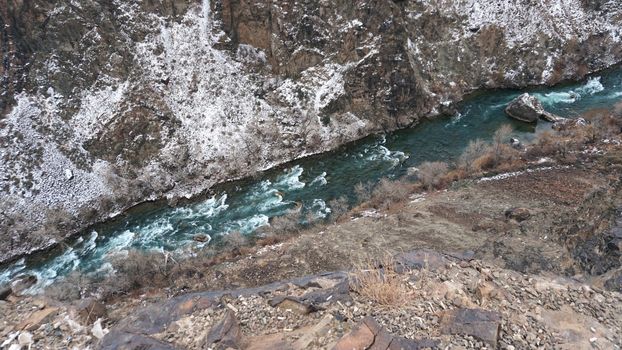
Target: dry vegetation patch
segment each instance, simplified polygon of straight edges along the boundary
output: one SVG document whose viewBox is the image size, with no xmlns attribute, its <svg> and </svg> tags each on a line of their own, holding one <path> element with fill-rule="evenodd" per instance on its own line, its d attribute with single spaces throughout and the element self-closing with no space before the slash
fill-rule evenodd
<svg viewBox="0 0 622 350">
<path fill-rule="evenodd" d="M 396 271 L 396 263 L 392 255 L 387 253 L 379 260 L 375 260 L 368 258 L 363 262 L 359 263 L 350 273 L 351 289 L 357 293 L 363 298 L 381 306 L 394 307 L 402 305 L 410 298 L 412 293 L 408 287 L 405 279 L 405 275 L 401 274 Z"/>
</svg>

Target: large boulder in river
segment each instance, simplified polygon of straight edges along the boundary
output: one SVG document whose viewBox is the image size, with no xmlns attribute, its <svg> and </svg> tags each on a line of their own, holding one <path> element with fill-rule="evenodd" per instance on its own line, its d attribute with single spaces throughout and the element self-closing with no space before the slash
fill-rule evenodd
<svg viewBox="0 0 622 350">
<path fill-rule="evenodd" d="M 564 119 L 554 114 L 545 111 L 541 103 L 537 97 L 524 93 L 509 103 L 505 110 L 506 113 L 511 117 L 518 120 L 530 123 L 535 123 L 540 118 L 541 118 L 550 122 L 557 122 Z"/>
<path fill-rule="evenodd" d="M 22 275 L 15 279 L 10 283 L 11 287 L 12 293 L 18 295 L 33 286 L 37 283 L 37 277 L 33 275 Z"/>
</svg>

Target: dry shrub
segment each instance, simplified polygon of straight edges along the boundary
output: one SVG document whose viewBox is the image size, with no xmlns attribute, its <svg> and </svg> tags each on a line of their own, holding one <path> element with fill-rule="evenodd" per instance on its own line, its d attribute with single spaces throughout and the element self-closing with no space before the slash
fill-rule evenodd
<svg viewBox="0 0 622 350">
<path fill-rule="evenodd" d="M 267 229 L 271 233 L 283 235 L 288 234 L 294 234 L 299 232 L 301 228 L 300 223 L 300 212 L 291 212 L 284 215 L 277 217 L 271 219 L 270 225 Z"/>
<path fill-rule="evenodd" d="M 572 141 L 572 144 L 577 148 L 586 144 L 590 144 L 596 142 L 599 137 L 598 131 L 594 125 L 590 124 L 584 126 L 576 125 L 565 127 L 558 131 L 558 135 Z"/>
<path fill-rule="evenodd" d="M 112 293 L 125 293 L 134 290 L 150 286 L 156 286 L 168 283 L 174 261 L 170 260 L 165 254 L 153 252 L 144 252 L 132 250 L 127 253 L 127 256 L 120 256 L 113 259 L 111 263 L 116 272 L 115 276 L 108 279 L 110 283 L 115 283 Z"/>
<path fill-rule="evenodd" d="M 425 162 L 420 165 L 419 170 L 419 179 L 426 188 L 430 190 L 442 184 L 443 178 L 448 172 L 449 168 L 447 164 L 443 162 Z"/>
<path fill-rule="evenodd" d="M 547 131 L 542 133 L 538 136 L 536 140 L 527 151 L 527 157 L 532 158 L 546 157 L 554 155 L 557 151 L 559 139 L 550 132 Z"/>
<path fill-rule="evenodd" d="M 372 196 L 373 186 L 374 185 L 369 182 L 364 183 L 360 182 L 359 182 L 359 183 L 355 185 L 354 190 L 355 195 L 358 202 L 361 203 L 366 202 L 370 200 Z"/>
<path fill-rule="evenodd" d="M 384 178 L 379 181 L 372 193 L 372 197 L 369 201 L 370 205 L 378 209 L 386 209 L 394 203 L 403 201 L 408 198 L 412 190 L 412 185 L 406 181 L 398 180 L 394 180 L 394 181 Z"/>
<path fill-rule="evenodd" d="M 397 307 L 402 305 L 408 299 L 409 291 L 404 280 L 404 276 L 399 274 L 395 269 L 396 265 L 392 255 L 386 254 L 378 264 L 375 264 L 371 258 L 366 259 L 366 261 L 356 266 L 350 274 L 351 289 L 366 299 L 380 305 Z"/>
<path fill-rule="evenodd" d="M 469 174 L 474 174 L 482 171 L 503 168 L 513 168 L 516 160 L 519 159 L 520 152 L 508 145 L 512 130 L 511 125 L 504 125 L 494 132 L 492 142 L 489 144 L 479 139 L 469 142 L 467 147 L 459 158 L 457 163 L 458 169 L 463 169 Z"/>
<path fill-rule="evenodd" d="M 468 177 L 469 177 L 469 172 L 463 168 L 459 168 L 451 170 L 447 173 L 447 174 L 443 176 L 442 182 L 445 183 L 450 183 L 464 179 Z"/>
<path fill-rule="evenodd" d="M 237 231 L 234 231 L 223 235 L 222 240 L 225 245 L 226 246 L 232 249 L 238 249 L 242 247 L 247 245 L 249 243 L 247 237 L 245 236 L 241 233 Z"/>
<path fill-rule="evenodd" d="M 520 152 L 507 144 L 503 144 L 494 150 L 494 167 L 497 168 L 506 164 L 510 165 L 520 158 Z"/>
<path fill-rule="evenodd" d="M 491 152 L 483 155 L 475 160 L 472 167 L 476 170 L 478 171 L 489 170 L 495 167 L 495 162 L 493 154 Z"/>
<path fill-rule="evenodd" d="M 489 153 L 491 147 L 485 142 L 480 139 L 475 139 L 477 140 L 470 141 L 467 147 L 460 156 L 458 160 L 458 168 L 465 169 L 467 172 L 472 173 L 481 169 L 475 165 L 475 161 L 481 157 Z"/>
<path fill-rule="evenodd" d="M 61 302 L 71 301 L 81 299 L 92 287 L 94 282 L 84 274 L 78 271 L 74 271 L 61 280 L 56 281 L 45 289 L 45 296 Z"/>
<path fill-rule="evenodd" d="M 518 151 L 508 145 L 509 140 L 512 132 L 513 131 L 511 125 L 505 124 L 495 131 L 493 138 L 491 149 L 492 155 L 493 167 L 496 168 L 501 164 L 511 162 L 517 158 L 518 158 Z"/>
<path fill-rule="evenodd" d="M 536 140 L 528 149 L 526 153 L 527 158 L 531 159 L 535 159 L 543 157 L 553 157 L 564 163 L 572 163 L 577 159 L 573 152 L 579 149 L 587 143 L 591 142 L 590 139 L 594 139 L 595 136 L 589 136 L 593 129 L 589 126 L 580 126 L 570 130 L 565 130 L 563 135 L 546 132 L 540 134 Z"/>
<path fill-rule="evenodd" d="M 277 235 L 273 233 L 269 233 L 264 235 L 256 241 L 256 244 L 260 246 L 269 246 L 277 244 L 284 241 L 287 237 Z"/>
<path fill-rule="evenodd" d="M 333 199 L 327 203 L 332 211 L 330 216 L 333 221 L 337 221 L 347 213 L 349 209 L 349 204 L 347 198 L 343 196 Z"/>
<path fill-rule="evenodd" d="M 622 115 L 606 114 L 608 115 L 602 115 L 591 122 L 598 130 L 598 132 L 602 138 L 607 138 L 612 136 L 619 135 L 622 131 Z"/>
</svg>

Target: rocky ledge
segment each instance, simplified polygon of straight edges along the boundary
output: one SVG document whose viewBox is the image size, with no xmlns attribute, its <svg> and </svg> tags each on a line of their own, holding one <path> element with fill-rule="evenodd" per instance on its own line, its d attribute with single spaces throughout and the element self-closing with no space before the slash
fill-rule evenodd
<svg viewBox="0 0 622 350">
<path fill-rule="evenodd" d="M 412 252 L 395 257 L 395 267 L 381 266 L 382 276 L 398 284 L 399 290 L 384 293 L 399 293 L 397 303 L 384 305 L 372 298 L 346 273 L 328 273 L 247 289 L 192 293 L 139 309 L 110 329 L 102 328 L 100 318 L 108 315 L 94 305 L 82 302 L 74 306 L 56 306 L 43 300 L 23 299 L 12 305 L 0 303 L 5 316 L 0 334 L 5 340 L 3 346 L 14 350 L 34 345 L 38 348 L 84 348 L 95 345 L 102 349 L 331 349 L 339 350 L 366 349 L 463 349 L 467 348 L 516 349 L 528 348 L 591 349 L 617 349 L 622 343 L 622 294 L 609 292 L 566 278 L 539 276 L 503 269 L 467 257 L 458 258 L 426 250 Z"/>
</svg>

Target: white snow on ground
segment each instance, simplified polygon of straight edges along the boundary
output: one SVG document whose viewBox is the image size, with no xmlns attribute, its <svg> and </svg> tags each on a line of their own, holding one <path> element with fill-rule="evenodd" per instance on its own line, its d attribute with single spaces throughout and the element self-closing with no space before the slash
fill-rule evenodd
<svg viewBox="0 0 622 350">
<path fill-rule="evenodd" d="M 106 172 L 107 166 L 102 162 L 96 162 L 93 171 L 86 171 L 79 168 L 58 149 L 59 145 L 53 141 L 47 142 L 46 137 L 37 130 L 38 125 L 50 126 L 60 122 L 59 117 L 52 111 L 45 111 L 45 107 L 52 107 L 47 104 L 38 104 L 36 100 L 26 95 L 19 95 L 17 105 L 5 120 L 9 126 L 0 129 L 0 137 L 14 138 L 13 158 L 17 158 L 16 162 L 0 162 L 0 173 L 4 175 L 0 180 L 0 185 L 11 183 L 13 179 L 30 180 L 34 186 L 25 192 L 23 188 L 11 185 L 11 198 L 18 201 L 10 209 L 20 212 L 24 206 L 39 208 L 33 212 L 35 218 L 39 218 L 45 214 L 45 209 L 63 206 L 67 203 L 71 203 L 78 207 L 92 199 L 101 196 L 107 192 L 102 174 Z M 40 147 L 40 166 L 34 169 L 28 165 L 32 162 L 32 147 Z M 26 179 L 29 169 L 33 169 L 31 173 L 33 179 Z M 65 175 L 69 171 L 73 174 L 72 179 L 68 180 Z M 17 132 L 22 137 L 15 139 L 12 135 Z M 1 149 L 3 154 L 10 151 L 6 149 Z"/>
<path fill-rule="evenodd" d="M 315 113 L 306 113 L 310 109 L 315 112 L 343 94 L 343 75 L 349 66 L 329 64 L 309 70 L 298 83 L 288 80 L 273 83 L 281 84 L 276 97 L 289 108 L 274 107 L 254 95 L 261 82 L 245 71 L 244 64 L 266 64 L 266 53 L 247 45 L 240 46 L 235 56 L 226 51 L 217 50 L 213 46 L 225 33 L 215 31 L 207 0 L 189 10 L 181 21 L 173 21 L 150 14 L 142 13 L 137 3 L 115 0 L 121 18 L 146 18 L 155 28 L 142 42 L 130 43 L 134 56 L 144 71 L 136 80 L 120 81 L 104 76 L 90 89 L 78 92 L 81 103 L 78 112 L 68 121 L 60 119 L 58 101 L 63 100 L 50 88 L 47 92 L 49 96 L 23 94 L 17 97 L 18 104 L 3 121 L 7 125 L 0 130 L 0 137 L 12 139 L 19 135 L 10 148 L 0 148 L 0 155 L 9 155 L 11 161 L 0 163 L 0 188 L 8 184 L 11 196 L 16 202 L 11 204 L 11 209 L 17 212 L 39 207 L 36 213 L 27 213 L 34 220 L 42 218 L 45 208 L 61 206 L 75 213 L 80 206 L 113 192 L 106 179 L 113 165 L 101 160 L 94 164 L 92 171 L 80 170 L 58 147 L 63 147 L 84 155 L 83 143 L 125 116 L 123 110 L 134 102 L 127 99 L 131 91 L 146 86 L 158 93 L 181 124 L 167 140 L 160 152 L 160 159 L 175 161 L 181 147 L 186 148 L 190 161 L 207 176 L 219 170 L 226 174 L 227 167 L 241 166 L 249 156 L 261 156 L 255 169 L 265 169 L 285 161 L 336 146 L 345 140 L 354 140 L 366 124 L 350 112 L 329 127 L 323 126 Z M 302 125 L 310 132 L 316 132 L 324 146 L 310 152 L 297 144 Z M 262 145 L 254 153 L 247 144 L 257 139 L 255 127 L 260 124 L 276 138 L 270 146 Z M 175 180 L 156 161 L 147 165 L 140 176 L 147 179 L 154 174 L 162 174 L 157 181 L 168 183 Z M 180 184 L 174 189 L 180 194 L 195 192 L 225 178 L 215 178 L 212 182 L 204 181 L 200 189 L 186 189 Z M 41 145 L 40 164 L 35 167 L 32 152 Z M 57 130 L 63 137 L 62 141 L 53 138 L 47 130 Z M 303 89 L 310 97 L 296 95 L 294 89 Z M 58 63 L 51 57 L 47 64 L 52 67 Z M 271 162 L 262 159 L 268 154 L 273 155 Z M 29 189 L 23 186 L 25 181 L 33 183 Z M 36 168 L 28 179 L 30 168 Z M 65 174 L 73 174 L 69 180 Z"/>
<path fill-rule="evenodd" d="M 570 166 L 556 166 L 554 167 L 544 167 L 532 169 L 527 169 L 523 171 L 512 172 L 499 174 L 494 176 L 481 178 L 476 182 L 480 183 L 482 182 L 497 181 L 502 180 L 519 176 L 523 174 L 529 173 L 542 172 L 547 171 L 553 169 L 566 169 Z"/>
<path fill-rule="evenodd" d="M 117 86 L 107 86 L 100 90 L 96 91 L 86 91 L 82 93 L 82 104 L 79 111 L 69 122 L 77 137 L 86 138 L 93 135 L 98 132 L 106 126 L 119 108 L 124 96 L 128 92 L 129 82 L 125 81 Z"/>
<path fill-rule="evenodd" d="M 595 33 L 612 30 L 619 37 L 622 32 L 622 27 L 615 25 L 615 21 L 605 22 L 596 20 L 592 15 L 584 10 L 580 0 L 547 0 L 533 1 L 524 6 L 518 6 L 514 1 L 500 0 L 490 0 L 486 1 L 474 0 L 420 0 L 418 1 L 439 10 L 443 13 L 466 14 L 468 26 L 464 28 L 466 36 L 469 28 L 494 25 L 504 28 L 505 32 L 505 38 L 509 47 L 527 42 L 539 32 L 553 33 L 561 39 L 570 39 L 577 34 L 577 28 L 581 28 L 583 32 L 589 31 Z M 615 8 L 615 0 L 611 0 L 603 5 L 603 13 L 607 14 L 608 10 Z"/>
</svg>

